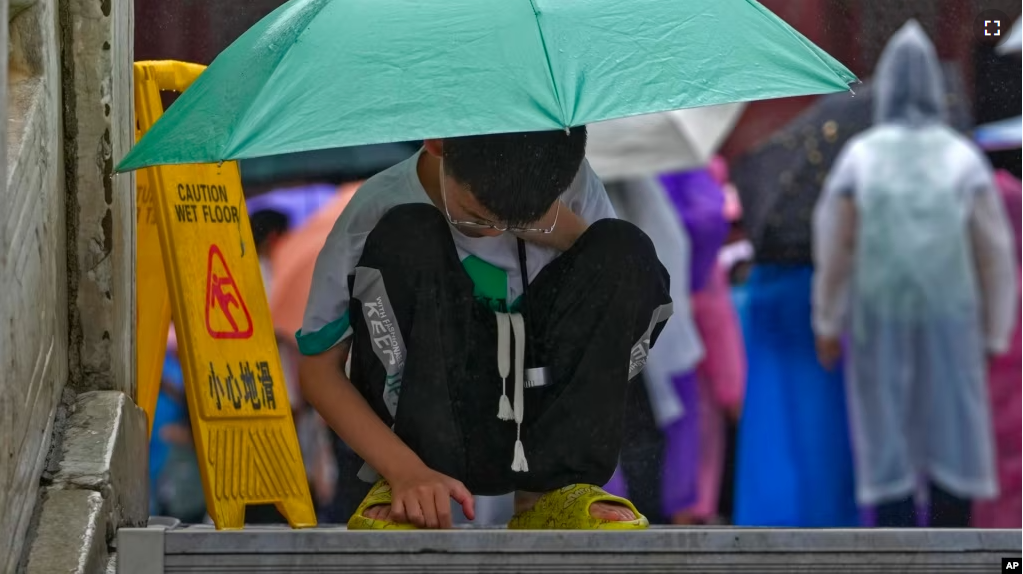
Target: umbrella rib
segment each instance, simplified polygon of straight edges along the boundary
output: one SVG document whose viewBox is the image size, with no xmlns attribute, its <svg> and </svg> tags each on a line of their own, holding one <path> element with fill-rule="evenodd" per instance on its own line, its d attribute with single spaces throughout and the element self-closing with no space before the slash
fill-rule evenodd
<svg viewBox="0 0 1023 574">
<path fill-rule="evenodd" d="M 543 30 L 539 21 L 540 11 L 537 6 L 535 0 L 529 0 L 536 24 L 542 47 L 549 77 L 559 109 L 562 115 L 561 120 L 562 125 L 567 131 L 569 128 L 569 124 L 567 116 L 554 74 L 549 52 Z"/>
<path fill-rule="evenodd" d="M 266 79 L 245 106 L 244 111 L 238 117 L 244 116 L 256 103 L 266 90 L 270 80 L 277 72 L 281 63 L 287 56 L 310 26 L 314 20 L 330 2 L 330 0 L 311 0 L 312 7 L 305 13 L 309 14 L 286 48 L 279 52 L 277 60 Z M 236 131 L 225 144 L 223 155 L 220 159 L 221 163 L 236 153 L 235 149 L 239 143 Z"/>
<path fill-rule="evenodd" d="M 747 4 L 755 8 L 765 20 L 785 30 L 789 35 L 803 46 L 805 50 L 814 56 L 824 67 L 828 68 L 835 77 L 845 84 L 847 91 L 853 92 L 850 84 L 854 82 L 861 83 L 858 78 L 850 72 L 851 80 L 843 77 L 842 71 L 836 68 L 818 52 L 818 48 L 794 28 L 785 24 L 783 20 L 765 7 L 756 0 L 746 0 Z M 841 65 L 836 60 L 835 63 Z"/>
</svg>

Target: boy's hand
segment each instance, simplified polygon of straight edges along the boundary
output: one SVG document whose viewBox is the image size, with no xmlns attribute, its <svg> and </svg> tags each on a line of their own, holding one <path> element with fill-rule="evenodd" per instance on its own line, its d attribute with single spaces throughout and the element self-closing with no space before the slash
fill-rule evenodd
<svg viewBox="0 0 1023 574">
<path fill-rule="evenodd" d="M 450 499 L 453 499 L 461 505 L 465 516 L 470 520 L 474 519 L 474 501 L 471 494 L 462 483 L 450 477 L 422 465 L 410 472 L 393 477 L 388 477 L 392 492 L 390 519 L 396 522 L 410 523 L 420 528 L 452 528 L 452 523 Z"/>
</svg>

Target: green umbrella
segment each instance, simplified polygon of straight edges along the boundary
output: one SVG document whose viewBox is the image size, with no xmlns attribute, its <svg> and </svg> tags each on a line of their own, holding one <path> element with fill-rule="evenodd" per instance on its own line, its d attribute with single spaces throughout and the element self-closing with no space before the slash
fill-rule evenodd
<svg viewBox="0 0 1023 574">
<path fill-rule="evenodd" d="M 263 19 L 227 48 L 173 105 L 117 166 L 120 172 L 158 164 L 203 163 L 344 146 L 493 133 L 561 129 L 619 117 L 691 107 L 847 90 L 855 75 L 754 0 L 291 0 Z"/>
</svg>

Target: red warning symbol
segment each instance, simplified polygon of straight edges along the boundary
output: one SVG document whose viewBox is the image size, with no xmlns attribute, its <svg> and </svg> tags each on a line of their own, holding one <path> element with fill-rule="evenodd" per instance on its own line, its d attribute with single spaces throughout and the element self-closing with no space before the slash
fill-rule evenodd
<svg viewBox="0 0 1023 574">
<path fill-rule="evenodd" d="M 239 289 L 218 246 L 214 244 L 209 248 L 208 261 L 205 315 L 207 333 L 215 339 L 247 339 L 253 335 L 253 326 L 250 314 Z"/>
</svg>

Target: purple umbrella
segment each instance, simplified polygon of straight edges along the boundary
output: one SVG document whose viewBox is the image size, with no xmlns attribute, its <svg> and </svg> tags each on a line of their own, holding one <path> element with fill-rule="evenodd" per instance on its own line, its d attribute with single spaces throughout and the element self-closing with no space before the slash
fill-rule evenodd
<svg viewBox="0 0 1023 574">
<path fill-rule="evenodd" d="M 691 292 L 701 291 L 706 284 L 716 263 L 718 252 L 728 235 L 729 225 L 724 216 L 724 191 L 709 169 L 700 169 L 660 176 L 661 182 L 685 226 L 691 242 Z"/>
<path fill-rule="evenodd" d="M 275 189 L 269 192 L 246 199 L 246 205 L 250 216 L 263 211 L 273 211 L 284 215 L 287 219 L 287 227 L 289 231 L 300 227 L 306 220 L 337 195 L 337 188 L 330 184 L 312 184 L 298 187 Z"/>
</svg>

